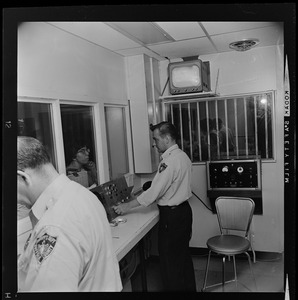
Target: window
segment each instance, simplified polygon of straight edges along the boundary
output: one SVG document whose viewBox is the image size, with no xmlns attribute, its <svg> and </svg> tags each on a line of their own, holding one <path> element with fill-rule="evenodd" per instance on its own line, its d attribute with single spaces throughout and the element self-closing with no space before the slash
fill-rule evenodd
<svg viewBox="0 0 298 300">
<path fill-rule="evenodd" d="M 64 146 L 66 169 L 67 175 L 72 179 L 87 187 L 98 185 L 98 181 L 96 157 L 93 113 L 93 107 L 85 105 L 60 104 L 62 128 Z"/>
<path fill-rule="evenodd" d="M 126 130 L 125 112 L 125 108 L 120 106 L 105 106 L 106 133 L 107 135 L 108 152 L 109 164 L 110 179 L 115 179 L 125 174 L 129 173 L 129 167 L 128 158 Z"/>
<path fill-rule="evenodd" d="M 54 166 L 57 167 L 55 152 L 53 132 L 52 119 L 52 108 L 50 103 L 24 102 L 18 102 L 18 136 L 28 136 L 33 137 L 37 139 L 44 144 L 50 154 L 51 160 Z"/>
<path fill-rule="evenodd" d="M 236 96 L 183 100 L 164 100 L 165 118 L 176 126 L 180 132 L 179 146 L 186 152 L 193 162 L 235 158 L 241 158 L 260 157 L 263 159 L 273 159 L 273 116 L 274 92 L 269 92 Z"/>
<path fill-rule="evenodd" d="M 106 122 L 106 142 L 101 141 L 99 114 L 97 103 L 89 102 L 80 102 L 65 100 L 42 98 L 25 97 L 19 96 L 18 101 L 18 135 L 31 136 L 40 140 L 47 148 L 54 166 L 59 173 L 65 173 L 74 180 L 89 188 L 99 184 L 107 180 L 116 178 L 129 173 L 130 168 L 129 137 L 127 134 L 128 118 L 127 120 L 128 112 L 125 105 L 106 105 L 104 110 Z M 78 165 L 74 165 L 74 159 L 78 151 L 88 157 L 90 164 Z M 103 151 L 101 147 L 102 142 L 107 145 L 108 157 L 104 157 Z M 78 166 L 78 173 L 73 169 Z M 103 164 L 103 159 L 107 162 Z M 108 166 L 109 170 L 104 169 Z"/>
</svg>

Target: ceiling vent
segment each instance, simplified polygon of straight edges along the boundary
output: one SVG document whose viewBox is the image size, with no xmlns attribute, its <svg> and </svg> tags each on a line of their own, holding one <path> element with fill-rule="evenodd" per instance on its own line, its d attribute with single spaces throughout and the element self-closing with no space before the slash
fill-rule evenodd
<svg viewBox="0 0 298 300">
<path fill-rule="evenodd" d="M 244 40 L 233 42 L 229 44 L 229 47 L 234 50 L 239 51 L 245 51 L 250 50 L 250 49 L 260 43 L 258 39 L 244 39 Z"/>
</svg>

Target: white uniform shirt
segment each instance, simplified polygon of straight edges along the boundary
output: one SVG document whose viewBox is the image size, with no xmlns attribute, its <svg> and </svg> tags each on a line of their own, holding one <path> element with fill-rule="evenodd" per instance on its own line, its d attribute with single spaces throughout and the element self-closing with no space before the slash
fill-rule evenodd
<svg viewBox="0 0 298 300">
<path fill-rule="evenodd" d="M 94 194 L 79 184 L 69 179 L 62 173 L 57 179 L 52 182 L 40 196 L 32 208 L 32 212 L 38 221 L 33 230 L 30 238 L 25 245 L 25 249 L 18 262 L 19 268 L 19 291 L 122 291 L 122 285 L 119 270 L 119 265 L 113 248 L 111 231 L 104 207 Z"/>
<path fill-rule="evenodd" d="M 24 248 L 24 246 L 32 230 L 32 225 L 29 216 L 26 217 L 21 219 L 17 221 L 17 232 L 18 256 L 23 252 Z"/>
<path fill-rule="evenodd" d="M 160 163 L 156 174 L 149 189 L 143 192 L 136 200 L 142 205 L 147 206 L 156 201 L 158 205 L 170 205 L 168 206 L 178 205 L 187 200 L 191 197 L 191 179 L 192 165 L 190 160 L 186 154 L 175 144 L 164 152 L 161 157 L 162 159 Z"/>
</svg>

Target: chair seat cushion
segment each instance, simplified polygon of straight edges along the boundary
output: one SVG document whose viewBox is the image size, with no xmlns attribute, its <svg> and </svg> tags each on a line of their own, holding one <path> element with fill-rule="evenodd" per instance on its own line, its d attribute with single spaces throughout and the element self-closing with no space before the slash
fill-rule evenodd
<svg viewBox="0 0 298 300">
<path fill-rule="evenodd" d="M 234 235 L 218 235 L 207 240 L 207 245 L 210 250 L 214 252 L 226 255 L 234 255 L 242 253 L 247 251 L 250 247 L 250 241 L 245 238 L 240 236 Z"/>
</svg>

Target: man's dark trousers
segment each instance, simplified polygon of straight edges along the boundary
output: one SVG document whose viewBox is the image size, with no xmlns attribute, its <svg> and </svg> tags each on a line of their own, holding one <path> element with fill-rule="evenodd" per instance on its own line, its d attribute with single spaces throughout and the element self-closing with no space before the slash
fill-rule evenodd
<svg viewBox="0 0 298 300">
<path fill-rule="evenodd" d="M 158 205 L 160 213 L 158 243 L 159 254 L 162 279 L 165 291 L 196 291 L 196 285 L 193 264 L 189 248 L 189 243 L 192 231 L 192 210 L 187 200 L 181 204 L 174 207 Z"/>
</svg>

